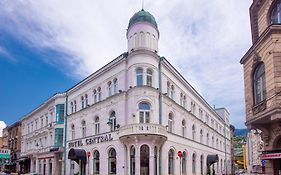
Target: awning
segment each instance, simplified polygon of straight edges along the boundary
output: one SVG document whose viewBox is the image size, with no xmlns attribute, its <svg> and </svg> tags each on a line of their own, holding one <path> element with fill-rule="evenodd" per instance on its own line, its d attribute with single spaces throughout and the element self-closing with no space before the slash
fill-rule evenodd
<svg viewBox="0 0 281 175">
<path fill-rule="evenodd" d="M 281 153 L 271 153 L 267 154 L 262 154 L 260 155 L 260 159 L 264 160 L 275 159 L 281 159 Z"/>
<path fill-rule="evenodd" d="M 211 165 L 219 161 L 218 155 L 216 154 L 214 155 L 208 155 L 207 158 L 207 165 Z"/>
<path fill-rule="evenodd" d="M 82 163 L 86 163 L 87 158 L 86 155 L 86 151 L 83 149 L 77 149 L 71 148 L 69 151 L 68 155 L 68 159 L 70 159 L 74 161 L 79 164 L 79 160 L 81 160 Z"/>
</svg>

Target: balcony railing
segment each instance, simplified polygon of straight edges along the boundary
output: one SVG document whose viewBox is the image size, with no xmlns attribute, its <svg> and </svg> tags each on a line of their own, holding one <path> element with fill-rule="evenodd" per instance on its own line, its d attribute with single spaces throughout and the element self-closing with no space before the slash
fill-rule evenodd
<svg viewBox="0 0 281 175">
<path fill-rule="evenodd" d="M 166 127 L 158 124 L 142 123 L 138 123 L 140 124 L 131 124 L 120 127 L 119 132 L 119 138 L 126 136 L 135 135 L 157 135 L 167 137 L 167 132 Z"/>
</svg>

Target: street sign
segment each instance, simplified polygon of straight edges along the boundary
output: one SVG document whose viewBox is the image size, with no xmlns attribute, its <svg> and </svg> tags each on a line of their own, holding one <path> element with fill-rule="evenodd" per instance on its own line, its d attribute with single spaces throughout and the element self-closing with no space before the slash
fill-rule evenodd
<svg viewBox="0 0 281 175">
<path fill-rule="evenodd" d="M 264 168 L 265 164 L 265 160 L 261 160 L 261 164 Z"/>
</svg>

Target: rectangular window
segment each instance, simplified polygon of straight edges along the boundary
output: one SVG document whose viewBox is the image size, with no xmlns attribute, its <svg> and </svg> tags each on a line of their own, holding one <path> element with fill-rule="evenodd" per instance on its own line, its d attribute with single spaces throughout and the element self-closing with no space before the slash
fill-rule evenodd
<svg viewBox="0 0 281 175">
<path fill-rule="evenodd" d="M 144 75 L 140 74 L 138 75 L 137 76 L 137 86 L 142 86 L 143 84 L 143 76 Z"/>
<path fill-rule="evenodd" d="M 63 128 L 56 128 L 55 131 L 55 147 L 61 147 L 63 144 Z"/>
<path fill-rule="evenodd" d="M 64 104 L 57 104 L 56 107 L 56 123 L 59 124 L 63 124 L 64 122 Z"/>
</svg>

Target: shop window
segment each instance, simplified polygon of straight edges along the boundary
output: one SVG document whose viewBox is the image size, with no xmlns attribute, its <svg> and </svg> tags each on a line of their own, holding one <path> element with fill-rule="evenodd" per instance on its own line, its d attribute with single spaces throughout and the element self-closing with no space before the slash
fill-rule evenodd
<svg viewBox="0 0 281 175">
<path fill-rule="evenodd" d="M 277 0 L 276 3 L 275 3 L 273 8 L 271 12 L 271 23 L 274 24 L 281 24 L 281 0 Z"/>
<path fill-rule="evenodd" d="M 150 104 L 145 102 L 141 102 L 139 105 L 139 122 L 142 123 L 150 123 Z"/>
<path fill-rule="evenodd" d="M 147 82 L 147 86 L 152 86 L 152 70 L 151 69 L 147 69 L 147 79 L 146 82 L 147 80 L 146 84 Z"/>
<path fill-rule="evenodd" d="M 100 174 L 100 156 L 99 151 L 95 150 L 93 154 L 93 171 L 94 175 Z"/>
<path fill-rule="evenodd" d="M 256 68 L 253 75 L 253 80 L 254 98 L 254 104 L 257 104 L 265 100 L 266 96 L 265 78 L 265 71 L 264 64 L 262 63 L 260 63 Z"/>
<path fill-rule="evenodd" d="M 113 175 L 114 175 L 118 172 L 116 171 L 117 163 L 116 152 L 114 148 L 111 148 L 108 153 L 108 174 Z"/>
<path fill-rule="evenodd" d="M 196 155 L 197 154 L 193 153 L 192 158 L 192 173 L 195 174 L 196 174 Z"/>
<path fill-rule="evenodd" d="M 131 146 L 130 151 L 130 173 L 131 175 L 135 175 L 135 147 L 133 146 Z"/>
<path fill-rule="evenodd" d="M 136 72 L 137 86 L 142 86 L 143 84 L 143 69 L 141 68 L 137 68 Z"/>
<path fill-rule="evenodd" d="M 171 149 L 170 148 L 168 155 L 168 173 L 169 175 L 173 175 L 174 173 L 174 151 Z"/>
<path fill-rule="evenodd" d="M 184 151 L 182 155 L 182 174 L 185 175 L 187 172 L 187 161 L 186 152 Z"/>
</svg>

